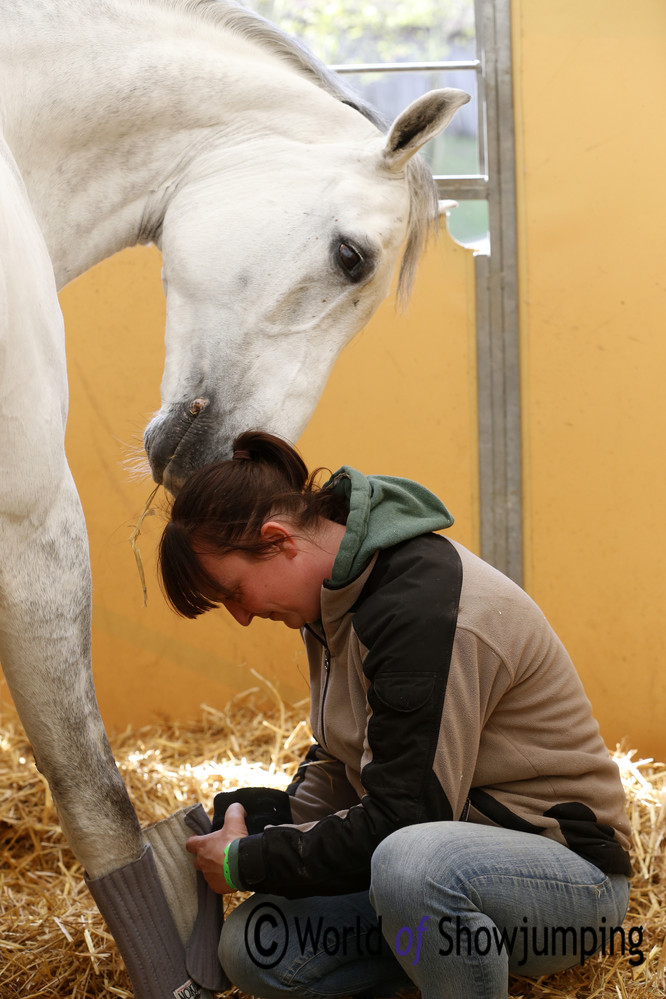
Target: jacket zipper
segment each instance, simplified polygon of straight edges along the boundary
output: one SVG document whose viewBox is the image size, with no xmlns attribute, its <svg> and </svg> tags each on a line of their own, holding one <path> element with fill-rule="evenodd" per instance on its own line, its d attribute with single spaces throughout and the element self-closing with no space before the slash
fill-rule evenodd
<svg viewBox="0 0 666 999">
<path fill-rule="evenodd" d="M 321 697 L 320 716 L 321 742 L 326 749 L 324 719 L 324 706 L 327 693 L 330 671 L 330 664 L 331 660 L 330 651 L 327 644 L 325 633 L 323 638 L 319 635 L 315 629 L 306 624 L 305 627 L 308 632 L 313 635 L 322 646 L 323 654 L 323 662 L 325 674 L 324 686 Z"/>
<path fill-rule="evenodd" d="M 324 663 L 325 677 L 324 688 L 321 700 L 320 719 L 320 723 L 322 742 L 326 748 L 324 717 L 324 709 L 330 673 L 330 652 L 327 645 L 324 643 Z"/>
</svg>

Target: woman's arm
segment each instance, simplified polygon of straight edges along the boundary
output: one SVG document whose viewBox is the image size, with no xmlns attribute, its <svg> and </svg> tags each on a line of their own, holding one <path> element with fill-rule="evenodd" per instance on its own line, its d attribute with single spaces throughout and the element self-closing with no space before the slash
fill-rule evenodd
<svg viewBox="0 0 666 999">
<path fill-rule="evenodd" d="M 348 781 L 344 765 L 314 743 L 301 764 L 291 785 L 283 792 L 274 789 L 254 788 L 241 788 L 236 791 L 224 792 L 216 796 L 213 832 L 205 836 L 191 837 L 187 842 L 187 848 L 195 857 L 195 867 L 201 870 L 211 888 L 222 895 L 242 888 L 238 867 L 238 842 L 250 832 L 257 832 L 272 824 L 297 823 L 303 828 L 339 809 L 346 810 L 360 800 Z"/>
</svg>

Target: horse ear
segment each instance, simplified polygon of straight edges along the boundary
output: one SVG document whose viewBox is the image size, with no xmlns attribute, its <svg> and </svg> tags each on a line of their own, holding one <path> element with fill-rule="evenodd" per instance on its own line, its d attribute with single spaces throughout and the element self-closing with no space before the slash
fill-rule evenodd
<svg viewBox="0 0 666 999">
<path fill-rule="evenodd" d="M 426 143 L 442 131 L 449 123 L 458 109 L 471 100 L 470 95 L 453 87 L 428 92 L 410 104 L 394 121 L 389 131 L 383 153 L 385 163 L 391 170 L 400 170 L 411 157 Z"/>
</svg>

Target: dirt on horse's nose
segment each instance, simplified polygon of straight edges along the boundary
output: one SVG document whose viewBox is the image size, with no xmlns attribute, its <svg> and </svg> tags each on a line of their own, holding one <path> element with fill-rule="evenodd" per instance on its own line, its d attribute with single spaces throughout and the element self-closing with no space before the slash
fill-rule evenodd
<svg viewBox="0 0 666 999">
<path fill-rule="evenodd" d="M 201 411 L 207 407 L 209 400 L 204 398 L 196 398 L 190 403 L 189 410 L 190 414 L 194 416 L 198 415 Z"/>
</svg>

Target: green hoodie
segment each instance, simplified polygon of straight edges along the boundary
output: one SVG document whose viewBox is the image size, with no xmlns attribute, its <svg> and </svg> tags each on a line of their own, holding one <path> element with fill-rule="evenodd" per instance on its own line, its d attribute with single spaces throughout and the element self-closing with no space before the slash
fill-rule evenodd
<svg viewBox="0 0 666 999">
<path fill-rule="evenodd" d="M 357 576 L 376 552 L 423 534 L 450 527 L 454 519 L 442 502 L 432 493 L 420 484 L 403 478 L 375 475 L 366 476 L 349 466 L 342 466 L 323 487 L 343 495 L 349 506 L 346 530 L 336 557 L 330 582 L 335 586 L 341 586 Z"/>
</svg>

